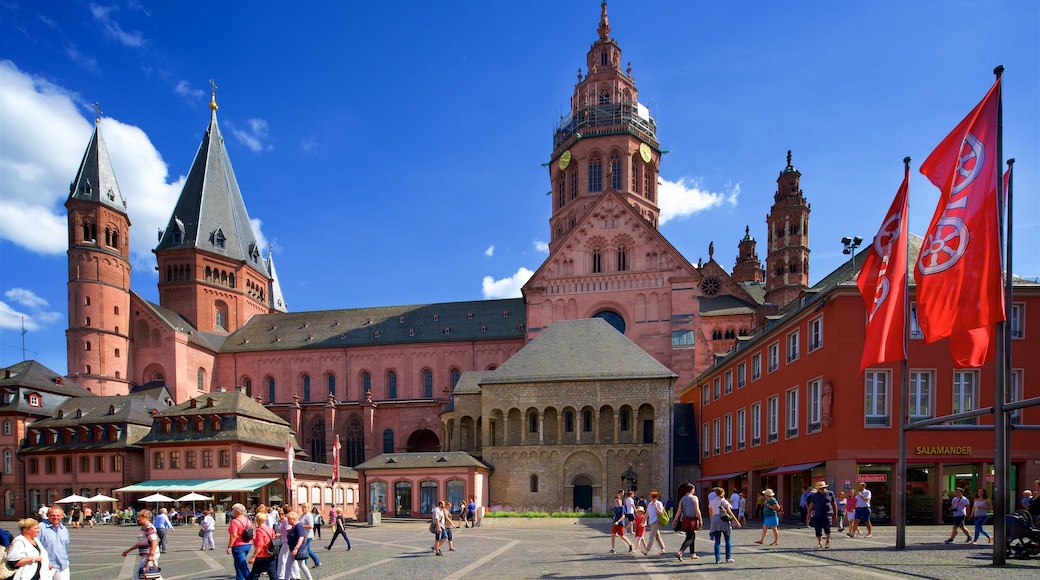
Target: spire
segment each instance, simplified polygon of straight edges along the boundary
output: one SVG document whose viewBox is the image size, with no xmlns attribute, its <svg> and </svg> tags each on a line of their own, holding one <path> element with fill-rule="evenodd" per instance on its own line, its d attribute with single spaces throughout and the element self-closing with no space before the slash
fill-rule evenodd
<svg viewBox="0 0 1040 580">
<path fill-rule="evenodd" d="M 603 1 L 601 5 L 601 16 L 599 25 L 597 30 L 598 32 L 600 41 L 605 41 L 609 39 L 610 31 L 610 26 L 607 15 L 607 2 Z"/>
<path fill-rule="evenodd" d="M 126 216 L 126 204 L 121 195 L 104 141 L 100 129 L 100 118 L 101 112 L 99 106 L 95 103 L 96 120 L 94 130 L 75 178 L 71 183 L 68 201 L 80 200 L 100 203 Z"/>
<path fill-rule="evenodd" d="M 216 85 L 213 79 L 210 79 L 209 82 L 211 85 L 211 101 L 209 105 L 210 109 L 215 113 L 218 108 L 215 98 L 215 92 L 218 87 Z"/>
<path fill-rule="evenodd" d="M 275 268 L 273 261 L 273 253 L 269 246 L 266 260 L 266 264 L 271 280 L 269 287 L 270 306 L 273 310 L 284 313 L 288 312 L 287 307 Z"/>
<path fill-rule="evenodd" d="M 252 227 L 216 118 L 215 96 L 210 105 L 212 112 L 210 122 L 167 226 L 160 239 L 155 251 L 191 247 L 244 262 L 247 266 L 267 277 L 267 265 L 261 254 L 257 236 Z"/>
</svg>

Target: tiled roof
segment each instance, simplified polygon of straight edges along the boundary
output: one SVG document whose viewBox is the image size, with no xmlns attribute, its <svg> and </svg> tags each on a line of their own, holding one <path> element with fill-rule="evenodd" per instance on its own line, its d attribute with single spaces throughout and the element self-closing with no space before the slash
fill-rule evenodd
<svg viewBox="0 0 1040 580">
<path fill-rule="evenodd" d="M 511 299 L 378 307 L 259 315 L 253 317 L 223 343 L 222 352 L 248 352 L 318 348 L 341 348 L 347 346 L 418 344 L 422 343 L 503 339 L 520 340 L 524 339 L 526 313 L 523 298 Z"/>
<path fill-rule="evenodd" d="M 141 444 L 190 442 L 237 441 L 276 448 L 283 448 L 290 433 L 289 424 L 245 394 L 237 391 L 204 394 L 157 413 L 150 434 L 142 440 Z M 186 430 L 182 431 L 176 426 L 165 432 L 163 419 L 187 418 L 197 416 L 220 417 L 220 429 L 215 431 L 207 420 L 201 432 L 189 421 Z"/>
<path fill-rule="evenodd" d="M 643 378 L 676 378 L 675 374 L 604 320 L 599 318 L 555 322 L 483 380 L 480 384 L 573 380 Z"/>
<path fill-rule="evenodd" d="M 476 467 L 492 469 L 489 465 L 465 452 L 418 452 L 416 453 L 405 453 L 381 454 L 354 467 L 359 472 L 368 469 L 389 469 L 412 470 L 426 468 L 449 467 Z"/>
<path fill-rule="evenodd" d="M 0 412 L 11 412 L 42 416 L 50 416 L 64 402 L 71 397 L 95 397 L 96 395 L 34 360 L 26 360 L 0 370 L 0 404 Z M 41 406 L 36 407 L 29 405 L 27 396 L 32 392 L 39 393 Z"/>
<path fill-rule="evenodd" d="M 283 476 L 287 474 L 287 459 L 271 459 L 254 457 L 249 460 L 238 470 L 237 475 L 242 476 L 267 475 L 273 475 Z M 304 475 L 322 478 L 331 478 L 333 469 L 331 464 L 319 463 L 294 459 L 294 472 L 297 476 Z M 340 465 L 340 480 L 358 481 L 358 472 L 352 468 Z"/>
</svg>

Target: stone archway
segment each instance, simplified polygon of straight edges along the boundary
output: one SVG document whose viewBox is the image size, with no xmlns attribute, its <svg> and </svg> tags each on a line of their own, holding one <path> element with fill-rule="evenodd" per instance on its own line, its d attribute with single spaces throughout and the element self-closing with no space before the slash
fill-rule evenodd
<svg viewBox="0 0 1040 580">
<path fill-rule="evenodd" d="M 440 451 L 440 442 L 438 437 L 433 431 L 426 429 L 420 429 L 413 432 L 409 437 L 407 441 L 406 448 L 406 452 L 433 452 Z"/>
</svg>

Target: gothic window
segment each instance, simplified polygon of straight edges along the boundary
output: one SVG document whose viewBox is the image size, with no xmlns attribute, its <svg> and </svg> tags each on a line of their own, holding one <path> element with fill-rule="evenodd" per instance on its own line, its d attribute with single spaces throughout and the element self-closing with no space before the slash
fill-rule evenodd
<svg viewBox="0 0 1040 580">
<path fill-rule="evenodd" d="M 616 269 L 620 272 L 627 271 L 627 249 L 624 245 L 620 245 L 617 249 L 617 260 Z"/>
<path fill-rule="evenodd" d="M 387 385 L 388 389 L 387 394 L 387 398 L 393 399 L 397 399 L 397 379 L 396 372 L 390 370 L 387 375 Z"/>
<path fill-rule="evenodd" d="M 451 385 L 453 391 L 459 380 L 461 375 L 460 370 L 456 368 L 452 368 L 450 373 Z"/>
<path fill-rule="evenodd" d="M 321 463 L 326 463 L 326 450 L 325 423 L 323 419 L 317 419 L 312 425 L 310 440 L 310 448 L 311 457 L 310 461 Z"/>
<path fill-rule="evenodd" d="M 611 153 L 609 162 L 610 164 L 610 172 L 611 188 L 615 190 L 620 190 L 622 186 L 621 164 L 619 155 L 615 152 Z"/>
<path fill-rule="evenodd" d="M 352 467 L 356 466 L 364 461 L 364 433 L 362 421 L 357 415 L 352 415 L 349 420 L 347 425 L 345 442 L 346 462 L 347 466 Z"/>
<path fill-rule="evenodd" d="M 371 393 L 371 376 L 367 371 L 362 373 L 362 377 L 363 393 L 366 394 Z"/>
<path fill-rule="evenodd" d="M 311 401 L 311 390 L 310 379 L 309 375 L 306 374 L 302 376 L 302 392 L 304 401 Z"/>
<path fill-rule="evenodd" d="M 327 378 L 328 393 L 334 397 L 336 393 L 336 382 L 335 375 L 329 374 Z"/>
<path fill-rule="evenodd" d="M 201 391 L 205 389 L 205 371 L 202 367 L 197 370 L 197 389 Z"/>
<path fill-rule="evenodd" d="M 228 315 L 228 306 L 222 301 L 217 301 L 214 306 L 215 313 L 215 326 L 214 330 L 227 332 L 228 325 L 227 321 Z"/>
<path fill-rule="evenodd" d="M 433 397 L 433 376 L 432 371 L 427 369 L 423 371 L 422 375 L 423 393 L 423 397 Z"/>
<path fill-rule="evenodd" d="M 594 154 L 589 161 L 588 172 L 588 192 L 597 192 L 602 191 L 603 187 L 602 178 L 602 172 L 603 170 L 601 157 L 597 154 Z"/>
<path fill-rule="evenodd" d="M 389 454 L 390 453 L 394 453 L 395 444 L 394 437 L 394 431 L 391 429 L 385 429 L 383 433 L 383 453 Z"/>
<path fill-rule="evenodd" d="M 561 175 L 557 181 L 557 187 L 558 207 L 562 208 L 565 204 L 566 200 L 565 181 L 565 176 Z"/>
<path fill-rule="evenodd" d="M 639 155 L 637 154 L 631 158 L 631 188 L 633 193 L 638 193 L 640 189 L 641 179 L 641 165 Z"/>
<path fill-rule="evenodd" d="M 605 105 L 610 103 L 610 94 L 608 90 L 605 89 L 599 92 L 598 99 L 598 103 L 601 105 Z M 605 61 L 606 56 L 605 53 L 603 56 Z"/>
<path fill-rule="evenodd" d="M 644 170 L 644 182 L 643 193 L 646 199 L 650 200 L 652 203 L 654 200 L 654 186 L 656 185 L 654 180 L 655 174 L 652 165 L 647 165 Z"/>
<path fill-rule="evenodd" d="M 598 248 L 594 248 L 592 251 L 592 273 L 602 273 L 602 259 L 601 250 Z"/>
<path fill-rule="evenodd" d="M 570 192 L 571 199 L 576 199 L 578 192 L 578 172 L 576 169 L 572 171 L 571 170 L 570 175 L 571 179 Z"/>
<path fill-rule="evenodd" d="M 268 389 L 267 398 L 268 398 L 267 403 L 271 404 L 275 402 L 276 386 L 276 380 L 272 377 L 267 377 L 267 385 Z"/>
</svg>

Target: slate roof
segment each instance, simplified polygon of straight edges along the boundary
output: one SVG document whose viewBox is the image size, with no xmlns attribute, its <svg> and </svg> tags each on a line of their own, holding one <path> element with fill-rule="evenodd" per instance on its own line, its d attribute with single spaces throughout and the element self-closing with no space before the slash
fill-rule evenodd
<svg viewBox="0 0 1040 580">
<path fill-rule="evenodd" d="M 494 470 L 491 466 L 465 452 L 419 452 L 415 453 L 403 453 L 381 454 L 358 465 L 353 468 L 358 471 L 363 471 L 367 469 L 378 469 L 413 470 L 426 468 L 451 467 L 479 467 Z"/>
<path fill-rule="evenodd" d="M 269 279 L 267 265 L 261 257 L 257 237 L 253 229 L 218 126 L 214 101 L 210 122 L 188 174 L 172 215 L 155 251 L 185 248 L 194 248 L 242 262 Z"/>
<path fill-rule="evenodd" d="M 236 473 L 240 476 L 255 476 L 259 475 L 268 476 L 283 476 L 287 474 L 287 459 L 269 459 L 254 457 L 246 462 Z M 304 475 L 328 479 L 332 477 L 333 468 L 332 464 L 319 463 L 294 459 L 294 474 L 298 476 Z M 358 481 L 358 474 L 355 469 L 340 465 L 340 480 Z"/>
<path fill-rule="evenodd" d="M 468 371 L 462 373 L 452 392 L 454 395 L 467 394 L 480 394 L 481 390 L 480 383 L 492 375 L 497 371 Z"/>
<path fill-rule="evenodd" d="M 509 299 L 379 307 L 256 315 L 224 342 L 221 352 L 250 352 L 315 348 L 339 348 L 350 346 L 417 344 L 441 342 L 505 339 L 522 340 L 526 335 L 524 327 L 526 316 L 524 299 Z"/>
<path fill-rule="evenodd" d="M 0 394 L 4 395 L 0 400 L 0 412 L 10 412 L 49 416 L 69 397 L 96 397 L 96 395 L 34 360 L 26 360 L 4 368 L 0 377 Z M 28 404 L 28 395 L 31 391 L 42 394 L 40 407 L 33 407 Z M 15 395 L 8 402 L 8 395 Z"/>
<path fill-rule="evenodd" d="M 134 297 L 172 330 L 188 336 L 189 343 L 213 352 L 219 352 L 222 346 L 227 339 L 227 335 L 217 333 L 200 331 L 195 329 L 190 322 L 175 312 L 159 305 L 151 302 L 135 292 L 131 291 Z"/>
<path fill-rule="evenodd" d="M 698 300 L 701 317 L 719 316 L 739 314 L 754 314 L 758 311 L 755 306 L 734 296 L 724 295 L 722 296 L 710 297 L 698 296 Z"/>
<path fill-rule="evenodd" d="M 555 322 L 483 380 L 481 384 L 582 380 L 640 378 L 678 378 L 675 374 L 604 320 L 599 318 Z"/>
<path fill-rule="evenodd" d="M 100 126 L 96 123 L 94 129 L 75 178 L 70 185 L 70 191 L 68 201 L 79 200 L 99 203 L 126 216 L 126 204 L 121 195 L 105 144 L 100 131 Z"/>
<path fill-rule="evenodd" d="M 207 442 L 236 441 L 283 449 L 291 430 L 288 423 L 239 390 L 204 394 L 156 413 L 151 432 L 139 443 L 146 444 L 188 442 Z M 177 428 L 176 418 L 189 418 L 199 416 L 208 418 L 220 416 L 220 429 L 215 431 L 209 421 L 205 422 L 202 431 L 197 430 L 190 419 L 186 430 L 182 431 Z M 164 418 L 173 419 L 175 427 L 164 433 Z M 294 441 L 294 447 L 299 447 Z"/>
</svg>

